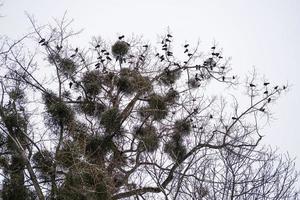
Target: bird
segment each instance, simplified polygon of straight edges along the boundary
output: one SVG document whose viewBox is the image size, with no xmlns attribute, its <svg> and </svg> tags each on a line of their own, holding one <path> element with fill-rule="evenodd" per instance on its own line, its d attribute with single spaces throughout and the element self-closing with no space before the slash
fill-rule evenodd
<svg viewBox="0 0 300 200">
<path fill-rule="evenodd" d="M 120 40 L 121 40 L 126 36 L 122 35 L 117 38 Z"/>
<path fill-rule="evenodd" d="M 268 93 L 267 89 L 264 93 L 264 94 L 268 94 Z"/>
<path fill-rule="evenodd" d="M 187 49 L 183 52 L 186 53 L 190 50 Z"/>
<path fill-rule="evenodd" d="M 232 79 L 235 79 L 237 77 L 233 76 L 232 75 Z"/>
<path fill-rule="evenodd" d="M 213 115 L 211 113 L 209 117 L 211 120 L 213 117 Z"/>
<path fill-rule="evenodd" d="M 97 44 L 95 47 L 96 49 L 100 47 L 100 44 Z"/>
<path fill-rule="evenodd" d="M 143 47 L 147 49 L 148 47 L 148 45 L 143 45 Z"/>
<path fill-rule="evenodd" d="M 167 37 L 172 38 L 170 37 L 174 37 L 172 35 L 168 34 L 167 33 Z"/>
<path fill-rule="evenodd" d="M 73 82 L 69 82 L 69 88 L 71 88 L 73 84 Z"/>
<path fill-rule="evenodd" d="M 213 50 L 217 48 L 214 46 L 210 48 L 213 49 Z"/>
<path fill-rule="evenodd" d="M 185 43 L 184 48 L 187 48 L 189 45 L 190 44 L 186 44 Z"/>
<path fill-rule="evenodd" d="M 271 102 L 271 98 L 268 98 L 267 102 L 270 103 Z"/>
<path fill-rule="evenodd" d="M 97 70 L 100 66 L 100 63 L 96 63 L 95 65 Z"/>
<path fill-rule="evenodd" d="M 222 76 L 222 81 L 225 81 L 225 76 Z"/>
<path fill-rule="evenodd" d="M 43 37 L 39 42 L 40 44 L 45 42 L 45 39 Z"/>
<path fill-rule="evenodd" d="M 158 57 L 159 55 L 159 53 L 155 53 L 157 54 L 154 56 Z"/>
<path fill-rule="evenodd" d="M 79 97 L 75 100 L 80 101 L 82 97 L 83 96 L 77 96 Z"/>
<path fill-rule="evenodd" d="M 232 120 L 237 120 L 237 118 L 236 117 L 232 117 Z"/>
<path fill-rule="evenodd" d="M 277 90 L 278 88 L 278 86 L 275 86 L 274 89 Z"/>
<path fill-rule="evenodd" d="M 103 53 L 107 51 L 104 49 L 101 50 L 102 54 Z"/>
<path fill-rule="evenodd" d="M 171 40 L 167 38 L 165 41 L 167 42 L 171 42 Z"/>
<path fill-rule="evenodd" d="M 166 51 L 167 49 L 167 47 L 162 48 L 163 51 Z"/>
<path fill-rule="evenodd" d="M 78 48 L 76 48 L 75 50 L 76 54 L 78 52 Z"/>
<path fill-rule="evenodd" d="M 269 82 L 264 82 L 263 85 L 266 86 L 270 84 Z"/>
<path fill-rule="evenodd" d="M 72 58 L 76 56 L 76 54 L 72 54 L 70 57 Z"/>
<path fill-rule="evenodd" d="M 288 87 L 285 86 L 283 86 L 283 90 L 284 90 Z"/>
<path fill-rule="evenodd" d="M 189 53 L 188 56 L 190 57 L 194 54 L 191 53 Z"/>
<path fill-rule="evenodd" d="M 251 87 L 255 87 L 257 86 L 251 83 L 248 85 Z"/>
<path fill-rule="evenodd" d="M 108 56 L 106 56 L 106 59 L 110 61 L 113 60 Z"/>
</svg>

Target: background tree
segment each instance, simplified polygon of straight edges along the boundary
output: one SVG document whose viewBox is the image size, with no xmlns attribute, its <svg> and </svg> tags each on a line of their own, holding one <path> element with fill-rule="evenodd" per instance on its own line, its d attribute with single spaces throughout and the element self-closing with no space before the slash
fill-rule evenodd
<svg viewBox="0 0 300 200">
<path fill-rule="evenodd" d="M 269 105 L 288 87 L 272 85 L 268 82 L 258 82 L 254 75 L 245 82 L 250 104 L 246 106 L 239 105 L 237 100 L 230 105 L 226 96 L 222 98 L 214 95 L 207 89 L 212 83 L 227 87 L 236 87 L 240 85 L 235 75 L 230 74 L 229 62 L 215 45 L 205 54 L 199 53 L 197 45 L 184 44 L 181 50 L 182 58 L 176 57 L 177 52 L 173 44 L 173 36 L 169 33 L 162 36 L 158 50 L 136 38 L 128 38 L 122 35 L 112 44 L 107 43 L 100 38 L 94 38 L 89 48 L 73 47 L 71 38 L 79 34 L 70 29 L 70 22 L 65 17 L 54 25 L 38 26 L 34 19 L 29 17 L 35 32 L 23 38 L 23 44 L 8 45 L 1 55 L 2 78 L 1 124 L 3 173 L 5 186 L 2 192 L 4 199 L 17 199 L 9 195 L 16 195 L 21 199 L 31 199 L 36 195 L 38 199 L 230 199 L 286 199 L 297 198 L 294 187 L 297 175 L 290 160 L 283 160 L 258 147 L 262 138 L 259 121 L 269 118 Z M 26 40 L 35 41 L 36 51 L 26 51 Z M 9 190 L 14 184 L 18 186 L 16 191 Z M 287 177 L 281 181 L 277 181 L 282 177 Z"/>
</svg>

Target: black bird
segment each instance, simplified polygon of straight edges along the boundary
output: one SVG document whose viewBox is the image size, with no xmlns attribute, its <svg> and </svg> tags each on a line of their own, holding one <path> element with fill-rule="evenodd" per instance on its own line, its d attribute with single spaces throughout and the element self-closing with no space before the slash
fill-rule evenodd
<svg viewBox="0 0 300 200">
<path fill-rule="evenodd" d="M 271 98 L 268 98 L 267 102 L 270 103 L 271 102 Z"/>
<path fill-rule="evenodd" d="M 187 48 L 189 45 L 190 44 L 186 44 L 185 43 L 184 48 Z"/>
<path fill-rule="evenodd" d="M 95 65 L 97 70 L 100 66 L 100 63 L 96 63 Z"/>
<path fill-rule="evenodd" d="M 48 42 L 46 41 L 42 43 L 41 46 L 47 46 L 48 44 Z"/>
<path fill-rule="evenodd" d="M 159 53 L 155 53 L 157 54 L 154 56 L 158 57 L 159 55 Z"/>
<path fill-rule="evenodd" d="M 101 47 L 100 46 L 100 44 L 98 44 L 94 47 L 97 48 Z"/>
<path fill-rule="evenodd" d="M 161 47 L 167 47 L 167 44 L 165 44 Z"/>
<path fill-rule="evenodd" d="M 232 117 L 232 120 L 237 120 L 237 118 L 236 117 Z"/>
<path fill-rule="evenodd" d="M 121 40 L 126 36 L 123 35 L 121 36 L 119 36 L 118 39 Z"/>
<path fill-rule="evenodd" d="M 76 56 L 76 54 L 72 54 L 70 57 L 72 58 Z"/>
<path fill-rule="evenodd" d="M 222 76 L 222 81 L 225 81 L 225 76 Z"/>
<path fill-rule="evenodd" d="M 264 82 L 264 84 L 262 85 L 266 86 L 270 84 L 269 82 Z"/>
<path fill-rule="evenodd" d="M 103 54 L 108 56 L 109 54 L 109 52 L 106 52 Z"/>
<path fill-rule="evenodd" d="M 257 86 L 251 83 L 248 85 L 251 87 L 255 87 Z"/>
<path fill-rule="evenodd" d="M 167 38 L 165 41 L 167 42 L 171 42 L 172 41 Z"/>
<path fill-rule="evenodd" d="M 80 95 L 77 99 L 77 101 L 80 101 L 82 97 Z"/>
<path fill-rule="evenodd" d="M 167 47 L 165 47 L 163 48 L 161 49 L 165 51 L 167 50 Z"/>
<path fill-rule="evenodd" d="M 221 59 L 224 57 L 220 56 L 217 58 Z"/>
<path fill-rule="evenodd" d="M 210 115 L 209 118 L 212 119 L 213 117 L 213 115 Z"/>
<path fill-rule="evenodd" d="M 190 50 L 187 49 L 183 52 L 186 53 Z"/>
<path fill-rule="evenodd" d="M 147 49 L 148 47 L 148 45 L 143 45 L 143 47 Z"/>
<path fill-rule="evenodd" d="M 189 53 L 188 56 L 190 57 L 194 54 L 191 53 Z"/>
<path fill-rule="evenodd" d="M 78 52 L 78 48 L 76 48 L 75 50 L 76 54 Z"/>
<path fill-rule="evenodd" d="M 73 84 L 73 82 L 69 82 L 69 86 L 70 90 Z"/>
<path fill-rule="evenodd" d="M 56 45 L 56 48 L 59 52 L 62 48 L 62 46 Z"/>
<path fill-rule="evenodd" d="M 101 50 L 102 54 L 103 53 L 107 51 L 104 49 Z"/>
<path fill-rule="evenodd" d="M 237 77 L 233 76 L 232 79 L 235 79 Z"/>
<path fill-rule="evenodd" d="M 214 46 L 210 48 L 213 49 L 213 50 L 217 48 Z"/>
<path fill-rule="evenodd" d="M 113 60 L 108 56 L 106 56 L 106 59 L 110 61 Z"/>
<path fill-rule="evenodd" d="M 170 37 L 168 38 L 173 37 L 172 35 L 168 34 L 167 33 L 167 37 Z"/>
<path fill-rule="evenodd" d="M 167 56 L 173 56 L 173 53 L 169 51 L 167 51 Z"/>
<path fill-rule="evenodd" d="M 278 86 L 275 86 L 274 89 L 277 90 L 278 88 Z"/>
<path fill-rule="evenodd" d="M 262 112 L 266 111 L 265 110 L 265 108 L 261 107 L 259 110 Z"/>
<path fill-rule="evenodd" d="M 285 86 L 283 86 L 283 90 L 284 90 L 288 87 Z"/>
<path fill-rule="evenodd" d="M 39 42 L 40 44 L 45 42 L 45 39 L 43 37 Z"/>
<path fill-rule="evenodd" d="M 268 93 L 267 89 L 264 93 L 264 94 L 268 94 Z"/>
</svg>

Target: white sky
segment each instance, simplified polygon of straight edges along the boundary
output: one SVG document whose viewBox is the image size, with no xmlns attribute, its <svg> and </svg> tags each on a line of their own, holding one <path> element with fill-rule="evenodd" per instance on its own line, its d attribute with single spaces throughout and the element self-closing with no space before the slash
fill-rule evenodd
<svg viewBox="0 0 300 200">
<path fill-rule="evenodd" d="M 115 39 L 118 32 L 129 36 L 133 33 L 144 36 L 145 40 L 156 42 L 158 34 L 164 34 L 169 27 L 176 40 L 177 44 L 181 45 L 188 41 L 196 43 L 198 39 L 204 44 L 212 44 L 215 40 L 224 51 L 224 55 L 232 57 L 232 70 L 242 76 L 255 66 L 259 73 L 265 75 L 272 84 L 287 83 L 291 85 L 290 91 L 274 106 L 275 120 L 271 121 L 270 126 L 263 132 L 266 136 L 264 143 L 279 147 L 281 152 L 289 151 L 292 157 L 298 156 L 296 168 L 300 169 L 300 134 L 298 130 L 300 121 L 298 117 L 300 113 L 300 77 L 300 55 L 299 51 L 300 43 L 300 0 L 210 0 L 205 1 L 199 0 L 188 0 L 184 1 L 174 0 L 152 0 L 148 1 L 136 0 L 87 0 L 83 1 L 65 0 L 3 0 L 4 5 L 0 9 L 0 15 L 5 15 L 0 20 L 0 34 L 4 34 L 16 39 L 28 31 L 30 27 L 29 21 L 25 16 L 24 11 L 34 15 L 40 24 L 46 24 L 56 18 L 60 18 L 67 10 L 67 16 L 74 19 L 74 29 L 84 28 L 83 34 L 77 39 L 81 42 L 88 42 L 92 36 L 102 36 L 106 39 Z"/>
</svg>

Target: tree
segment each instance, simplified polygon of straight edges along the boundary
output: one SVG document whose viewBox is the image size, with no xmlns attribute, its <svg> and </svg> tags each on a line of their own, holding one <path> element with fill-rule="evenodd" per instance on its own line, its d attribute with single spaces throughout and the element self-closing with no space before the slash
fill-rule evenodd
<svg viewBox="0 0 300 200">
<path fill-rule="evenodd" d="M 261 135 L 260 121 L 270 116 L 270 104 L 277 99 L 287 86 L 273 86 L 268 82 L 260 82 L 252 75 L 246 83 L 250 106 L 240 106 L 236 98 L 232 106 L 228 106 L 228 96 L 223 98 L 210 95 L 206 89 L 212 84 L 218 83 L 222 87 L 237 87 L 241 85 L 235 75 L 231 75 L 231 69 L 228 61 L 216 46 L 212 46 L 207 55 L 200 54 L 197 45 L 184 44 L 182 51 L 184 56 L 182 60 L 175 57 L 173 36 L 169 33 L 163 36 L 158 50 L 138 39 L 121 36 L 112 44 L 107 43 L 100 38 L 94 38 L 89 49 L 72 46 L 71 38 L 79 34 L 69 29 L 70 23 L 65 17 L 53 26 L 38 26 L 34 19 L 30 18 L 34 32 L 15 42 L 4 41 L 1 50 L 1 102 L 0 106 L 1 154 L 2 179 L 4 184 L 2 192 L 3 199 L 57 199 L 61 200 L 78 199 L 262 199 L 298 199 L 294 186 L 298 177 L 291 159 L 273 155 L 272 151 L 260 147 Z M 35 51 L 26 50 L 26 42 L 33 40 L 37 45 Z"/>
</svg>

